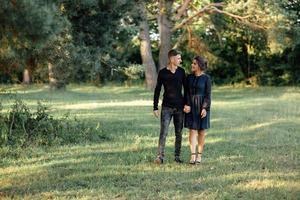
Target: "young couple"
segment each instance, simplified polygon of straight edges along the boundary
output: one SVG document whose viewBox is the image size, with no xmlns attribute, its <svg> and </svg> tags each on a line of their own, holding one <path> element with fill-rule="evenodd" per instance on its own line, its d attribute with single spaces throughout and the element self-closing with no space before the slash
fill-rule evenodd
<svg viewBox="0 0 300 200">
<path fill-rule="evenodd" d="M 155 160 L 155 163 L 162 164 L 164 160 L 164 154 L 165 144 L 169 126 L 172 118 L 175 129 L 175 162 L 179 163 L 183 163 L 180 157 L 182 138 L 182 133 L 183 125 L 189 129 L 189 138 L 191 155 L 190 164 L 199 164 L 201 161 L 205 137 L 205 129 L 210 128 L 210 116 L 211 94 L 211 81 L 208 75 L 204 73 L 207 67 L 207 62 L 201 56 L 196 56 L 193 60 L 191 67 L 192 74 L 191 74 L 186 77 L 184 68 L 178 67 L 182 61 L 181 56 L 176 50 L 172 49 L 168 53 L 169 62 L 167 67 L 160 70 L 158 76 L 157 83 L 154 94 L 154 116 L 159 117 L 158 105 L 161 88 L 163 85 L 164 89 L 162 107 L 161 112 L 160 133 L 158 149 L 158 154 Z M 182 93 L 182 87 L 184 90 L 184 96 Z M 196 151 L 197 144 L 198 146 Z"/>
</svg>

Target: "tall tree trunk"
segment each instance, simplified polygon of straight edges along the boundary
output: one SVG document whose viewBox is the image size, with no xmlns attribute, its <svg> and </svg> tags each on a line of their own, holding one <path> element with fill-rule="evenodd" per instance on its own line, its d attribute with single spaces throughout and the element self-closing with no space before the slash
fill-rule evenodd
<svg viewBox="0 0 300 200">
<path fill-rule="evenodd" d="M 27 60 L 26 65 L 26 66 L 23 72 L 23 84 L 30 84 L 32 80 L 32 71 L 34 70 L 35 66 L 35 62 L 33 58 L 31 57 Z"/>
<path fill-rule="evenodd" d="M 157 72 L 155 64 L 153 58 L 151 48 L 151 44 L 149 30 L 149 26 L 147 20 L 147 16 L 145 6 L 145 4 L 142 0 L 140 3 L 140 12 L 142 16 L 143 19 L 141 20 L 140 27 L 140 32 L 139 36 L 140 42 L 140 52 L 142 60 L 143 66 L 145 66 L 145 78 L 146 88 L 149 89 L 153 90 L 156 84 L 157 78 Z"/>
<path fill-rule="evenodd" d="M 57 80 L 54 75 L 54 73 L 53 64 L 49 62 L 48 63 L 48 69 L 49 83 L 50 89 L 57 89 Z"/>
<path fill-rule="evenodd" d="M 159 32 L 160 37 L 159 56 L 159 69 L 161 69 L 167 66 L 168 62 L 168 51 L 170 50 L 171 46 L 171 37 L 172 23 L 170 19 L 171 17 L 171 12 L 172 8 L 173 0 L 160 0 L 159 3 L 159 14 L 158 18 Z"/>
<path fill-rule="evenodd" d="M 25 68 L 23 72 L 23 84 L 30 84 L 30 70 L 27 68 Z"/>
</svg>

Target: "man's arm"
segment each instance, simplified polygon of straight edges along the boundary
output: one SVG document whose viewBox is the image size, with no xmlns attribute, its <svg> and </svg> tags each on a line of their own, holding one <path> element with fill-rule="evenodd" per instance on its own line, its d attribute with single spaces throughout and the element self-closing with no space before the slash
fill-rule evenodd
<svg viewBox="0 0 300 200">
<path fill-rule="evenodd" d="M 153 105 L 153 110 L 156 117 L 158 117 L 158 108 L 159 98 L 161 90 L 162 84 L 162 77 L 161 72 L 160 70 L 158 75 L 157 82 L 154 92 Z"/>
<path fill-rule="evenodd" d="M 184 101 L 185 105 L 190 106 L 189 90 L 188 85 L 187 77 L 184 73 L 183 81 L 184 93 Z"/>
</svg>

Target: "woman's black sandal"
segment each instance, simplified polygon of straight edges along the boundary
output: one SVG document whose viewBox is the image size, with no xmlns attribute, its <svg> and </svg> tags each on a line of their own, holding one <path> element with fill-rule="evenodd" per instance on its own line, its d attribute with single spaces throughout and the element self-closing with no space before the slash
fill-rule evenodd
<svg viewBox="0 0 300 200">
<path fill-rule="evenodd" d="M 195 160 L 195 164 L 200 164 L 202 160 L 202 153 L 199 153 L 198 151 L 197 159 Z M 200 154 L 200 159 L 198 159 L 199 157 Z"/>
<path fill-rule="evenodd" d="M 196 157 L 195 160 L 191 160 L 190 159 L 189 164 L 196 164 Z M 191 153 L 191 155 L 196 155 L 196 153 Z"/>
</svg>

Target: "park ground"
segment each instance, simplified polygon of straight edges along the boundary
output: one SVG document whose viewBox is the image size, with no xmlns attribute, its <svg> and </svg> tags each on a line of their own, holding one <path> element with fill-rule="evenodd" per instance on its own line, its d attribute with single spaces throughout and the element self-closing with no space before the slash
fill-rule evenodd
<svg viewBox="0 0 300 200">
<path fill-rule="evenodd" d="M 24 100 L 29 106 L 34 107 L 37 101 L 41 100 L 50 107 L 51 114 L 58 118 L 68 112 L 80 120 L 84 120 L 92 126 L 96 126 L 98 131 L 107 136 L 105 140 L 96 142 L 92 141 L 69 145 L 45 147 L 32 147 L 23 150 L 18 157 L 2 157 L 0 161 L 0 199 L 296 199 L 300 199 L 300 87 L 261 87 L 253 88 L 225 86 L 213 88 L 212 97 L 211 129 L 207 132 L 203 163 L 196 166 L 189 165 L 188 132 L 184 130 L 182 157 L 186 164 L 177 164 L 173 162 L 174 140 L 174 127 L 171 128 L 167 139 L 166 154 L 167 158 L 165 164 L 160 166 L 153 163 L 155 157 L 159 131 L 159 120 L 152 116 L 152 93 L 141 87 L 106 86 L 101 88 L 85 85 L 69 85 L 65 91 L 49 91 L 45 85 L 34 85 L 32 86 L 2 86 Z M 5 110 L 12 103 L 4 93 L 0 97 Z"/>
</svg>

